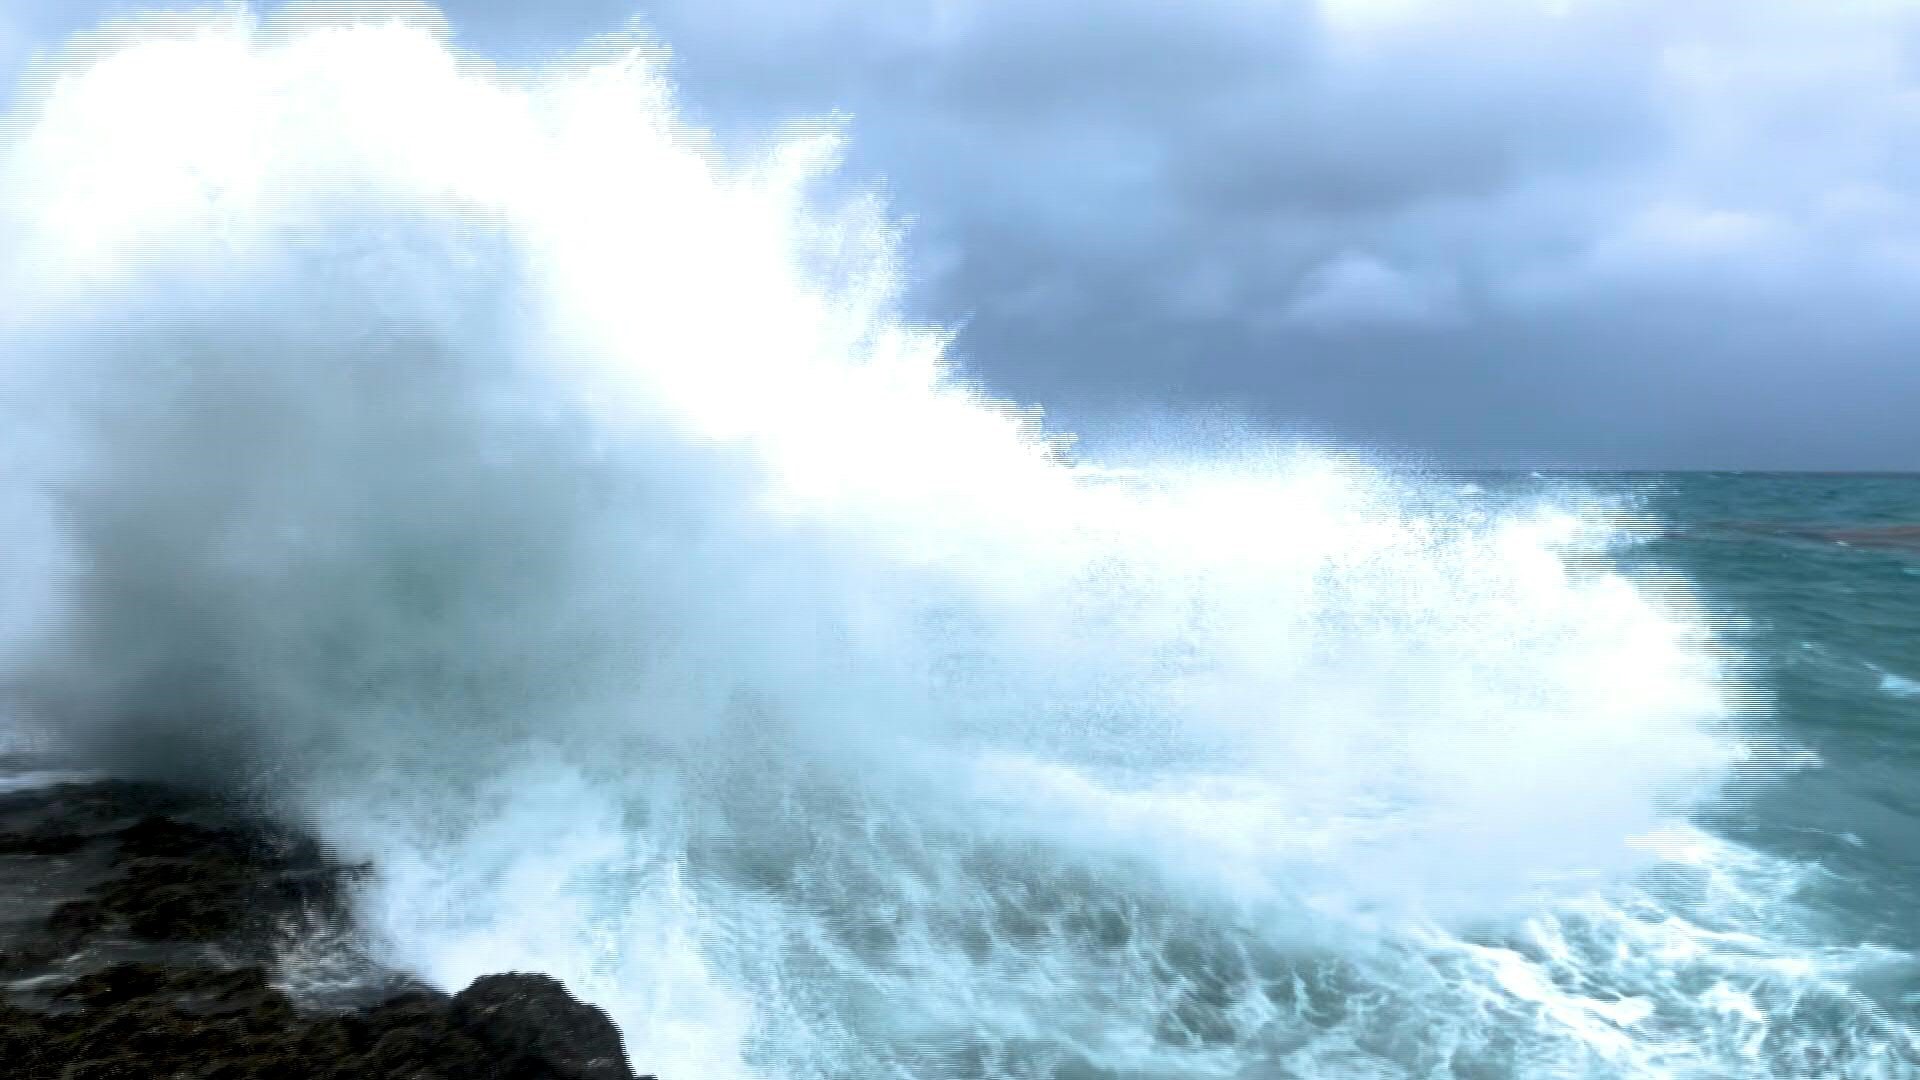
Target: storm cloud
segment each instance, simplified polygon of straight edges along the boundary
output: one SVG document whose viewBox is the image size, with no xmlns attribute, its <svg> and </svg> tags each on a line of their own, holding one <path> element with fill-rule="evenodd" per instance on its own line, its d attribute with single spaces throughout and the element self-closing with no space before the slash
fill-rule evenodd
<svg viewBox="0 0 1920 1080">
<path fill-rule="evenodd" d="M 961 329 L 955 349 L 969 370 L 997 391 L 1093 431 L 1136 416 L 1222 408 L 1267 425 L 1463 460 L 1753 468 L 1920 468 L 1920 8 L 1887 0 L 1660 0 L 1188 0 L 973 0 L 666 0 L 528 5 L 462 0 L 444 6 L 458 40 L 509 61 L 549 56 L 635 20 L 666 44 L 685 110 L 726 145 L 750 146 L 794 124 L 834 117 L 846 128 L 848 181 L 881 187 L 911 225 L 907 253 L 916 315 Z M 85 16 L 64 3 L 55 15 L 23 8 L 0 33 L 0 48 L 45 39 Z"/>
</svg>

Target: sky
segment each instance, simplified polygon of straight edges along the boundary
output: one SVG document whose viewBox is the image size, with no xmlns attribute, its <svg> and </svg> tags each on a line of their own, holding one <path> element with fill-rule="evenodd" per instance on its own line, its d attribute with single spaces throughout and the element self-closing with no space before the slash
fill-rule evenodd
<svg viewBox="0 0 1920 1080">
<path fill-rule="evenodd" d="M 638 22 L 665 42 L 685 113 L 728 145 L 748 146 L 794 124 L 837 116 L 847 132 L 847 183 L 881 189 L 909 227 L 906 254 L 915 317 L 959 328 L 956 357 L 996 395 L 1044 406 L 1056 422 L 1099 440 L 1143 425 L 1239 418 L 1261 428 L 1469 463 L 1663 467 L 1920 470 L 1920 4 L 1887 0 L 631 0 L 453 0 L 441 6 L 459 42 L 503 61 L 537 60 Z M 28 53 L 125 6 L 86 0 L 13 0 L 0 11 L 0 74 L 10 82 Z"/>
</svg>

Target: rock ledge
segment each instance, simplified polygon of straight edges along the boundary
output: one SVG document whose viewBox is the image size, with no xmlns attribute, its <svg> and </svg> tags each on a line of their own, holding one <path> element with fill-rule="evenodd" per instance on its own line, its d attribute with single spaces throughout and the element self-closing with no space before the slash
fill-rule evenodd
<svg viewBox="0 0 1920 1080">
<path fill-rule="evenodd" d="M 572 998 L 557 980 L 535 972 L 487 975 L 452 997 L 368 964 L 356 1001 L 327 1008 L 296 1001 L 275 983 L 276 943 L 288 925 L 345 925 L 344 884 L 358 869 L 329 860 L 310 839 L 275 827 L 231 804 L 143 784 L 101 780 L 0 794 L 0 1071 L 11 1080 L 573 1080 L 633 1080 L 619 1032 L 603 1011 Z"/>
</svg>

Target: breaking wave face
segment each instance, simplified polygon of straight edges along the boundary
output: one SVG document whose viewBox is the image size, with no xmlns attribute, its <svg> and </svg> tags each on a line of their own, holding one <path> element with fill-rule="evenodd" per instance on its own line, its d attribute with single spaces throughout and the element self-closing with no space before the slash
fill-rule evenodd
<svg viewBox="0 0 1920 1080">
<path fill-rule="evenodd" d="M 822 133 L 725 165 L 678 121 L 646 50 L 609 48 L 539 75 L 490 72 L 410 25 L 271 27 L 232 18 L 114 50 L 52 85 L 4 157 L 5 607 L 1 648 L 10 695 L 117 767 L 264 794 L 379 871 L 358 899 L 382 956 L 449 988 L 493 969 L 544 969 L 612 1012 L 637 1063 L 664 1076 L 1366 1076 L 1751 1070 L 1790 1053 L 1765 1010 L 1837 991 L 1766 933 L 1790 890 L 1683 823 L 1735 768 L 1734 682 L 1679 591 L 1648 591 L 1607 567 L 1622 515 L 1573 500 L 1495 507 L 1335 456 L 1280 449 L 1103 471 L 951 374 L 946 336 L 897 315 L 895 233 L 875 205 L 820 194 L 835 142 Z M 1822 1053 L 1887 1037 L 1851 1013 Z"/>
</svg>

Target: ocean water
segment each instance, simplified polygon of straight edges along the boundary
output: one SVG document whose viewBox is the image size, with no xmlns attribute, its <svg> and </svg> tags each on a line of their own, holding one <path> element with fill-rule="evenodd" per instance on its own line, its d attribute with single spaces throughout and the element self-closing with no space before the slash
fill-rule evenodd
<svg viewBox="0 0 1920 1080">
<path fill-rule="evenodd" d="M 1873 528 L 1920 520 L 1920 482 L 1906 478 L 1460 475 L 1257 437 L 1199 452 L 1160 431 L 1116 463 L 1080 456 L 1044 422 L 968 381 L 947 332 L 904 320 L 895 299 L 912 250 L 880 205 L 826 194 L 835 140 L 821 133 L 728 161 L 680 123 L 646 49 L 611 41 L 542 72 L 493 71 L 407 25 L 258 24 L 230 15 L 120 49 L 94 49 L 9 129 L 0 174 L 0 678 L 15 725 L 70 747 L 79 765 L 243 790 L 377 869 L 356 904 L 375 954 L 451 989 L 489 970 L 542 969 L 613 1014 L 640 1068 L 675 1078 L 1902 1077 L 1920 1075 L 1915 883 L 1916 553 Z M 286 982 L 348 978 L 330 936 L 289 940 Z"/>
<path fill-rule="evenodd" d="M 1678 569 L 1695 582 L 1710 605 L 1730 614 L 1721 637 L 1756 664 L 1777 727 L 1822 764 L 1760 793 L 1744 811 L 1722 823 L 1720 832 L 1760 851 L 1819 868 L 1802 895 L 1839 937 L 1884 946 L 1893 956 L 1860 985 L 1895 1010 L 1920 1003 L 1915 971 L 1898 959 L 1920 948 L 1920 918 L 1915 918 L 1920 855 L 1920 789 L 1911 778 L 1920 761 L 1916 684 L 1920 662 L 1920 549 L 1910 538 L 1883 549 L 1867 543 L 1756 533 L 1728 522 L 1858 527 L 1861 533 L 1920 521 L 1920 480 L 1918 476 L 1696 474 L 1659 477 L 1648 506 L 1678 528 L 1646 548 L 1646 557 Z"/>
</svg>

